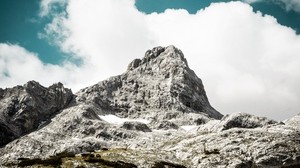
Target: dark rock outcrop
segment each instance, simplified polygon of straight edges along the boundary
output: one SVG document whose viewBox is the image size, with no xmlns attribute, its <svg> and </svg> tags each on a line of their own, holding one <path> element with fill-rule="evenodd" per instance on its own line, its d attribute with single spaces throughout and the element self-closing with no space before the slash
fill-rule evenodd
<svg viewBox="0 0 300 168">
<path fill-rule="evenodd" d="M 4 145 L 16 138 L 35 130 L 40 127 L 52 117 L 69 104 L 73 97 L 71 90 L 64 88 L 62 84 L 58 83 L 46 88 L 42 86 L 38 83 L 34 81 L 31 81 L 23 86 L 17 86 L 13 88 L 1 89 L 0 94 L 0 131 L 1 129 L 0 138 L 0 146 Z"/>
<path fill-rule="evenodd" d="M 129 130 L 133 130 L 145 132 L 151 132 L 151 130 L 146 124 L 139 122 L 137 122 L 127 121 L 123 123 L 122 128 Z"/>
<path fill-rule="evenodd" d="M 234 128 L 254 128 L 261 127 L 272 124 L 276 124 L 277 122 L 273 120 L 268 119 L 264 117 L 259 117 L 255 116 L 245 113 L 237 113 L 233 114 L 224 116 L 221 120 L 222 130 L 224 130 Z"/>
<path fill-rule="evenodd" d="M 165 120 L 167 121 L 163 121 L 159 122 L 156 128 L 159 129 L 167 130 L 172 129 L 178 129 L 179 127 L 175 124 L 173 122 L 169 121 Z"/>
</svg>

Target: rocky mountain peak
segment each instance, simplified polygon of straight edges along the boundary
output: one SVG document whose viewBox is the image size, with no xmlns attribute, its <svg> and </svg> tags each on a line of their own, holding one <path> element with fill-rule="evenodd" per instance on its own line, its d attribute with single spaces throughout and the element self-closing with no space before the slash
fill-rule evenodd
<svg viewBox="0 0 300 168">
<path fill-rule="evenodd" d="M 28 81 L 25 85 L 21 86 L 17 86 L 12 88 L 0 89 L 0 140 L 0 146 L 5 144 L 12 140 L 32 131 L 36 129 L 65 107 L 69 104 L 73 97 L 72 91 L 70 89 L 66 89 L 61 83 L 54 84 L 48 88 L 44 87 L 35 81 Z"/>
<path fill-rule="evenodd" d="M 54 84 L 49 87 L 43 87 L 37 82 L 31 81 L 22 86 L 4 89 L 0 89 L 0 167 L 143 167 L 209 167 L 275 167 L 300 167 L 300 114 L 283 122 L 278 122 L 262 117 L 241 113 L 226 115 L 220 119 L 222 115 L 209 104 L 201 79 L 189 68 L 186 60 L 180 50 L 173 46 L 167 47 L 157 47 L 147 51 L 143 59 L 137 59 L 130 63 L 126 72 L 81 90 L 74 95 L 60 83 Z"/>
<path fill-rule="evenodd" d="M 173 59 L 171 60 L 178 59 L 176 64 L 185 64 L 187 67 L 187 62 L 181 50 L 178 49 L 174 46 L 173 45 L 166 47 L 162 47 L 160 46 L 156 47 L 151 50 L 147 50 L 144 57 L 141 59 L 135 59 L 128 65 L 128 69 L 126 70 L 132 70 L 137 68 L 142 65 L 147 64 L 148 66 L 152 64 L 153 64 L 162 63 L 154 60 L 157 59 L 157 57 L 161 57 L 159 58 L 158 58 L 161 62 L 164 59 Z"/>
<path fill-rule="evenodd" d="M 30 90 L 38 88 L 43 89 L 44 89 L 46 88 L 39 83 L 39 82 L 32 80 L 33 81 L 28 81 L 27 83 L 23 85 L 24 89 L 25 87 L 27 91 Z M 60 82 L 56 83 L 55 83 L 48 87 L 50 89 L 55 89 L 53 90 L 58 89 L 59 91 L 59 89 L 63 90 L 65 89 L 62 83 Z M 69 91 L 70 91 L 70 89 L 66 89 Z"/>
<path fill-rule="evenodd" d="M 109 111 L 119 112 L 120 115 L 134 117 L 138 115 L 150 114 L 145 111 L 155 111 L 158 109 L 164 109 L 165 112 L 170 111 L 177 111 L 191 113 L 200 113 L 209 117 L 218 119 L 223 116 L 211 106 L 206 95 L 201 79 L 189 68 L 186 60 L 182 52 L 174 46 L 169 46 L 167 47 L 157 47 L 147 51 L 142 59 L 134 59 L 129 65 L 127 70 L 124 74 L 110 78 L 91 87 L 83 89 L 78 94 L 78 101 L 86 101 L 96 103 L 103 109 L 107 109 Z"/>
</svg>

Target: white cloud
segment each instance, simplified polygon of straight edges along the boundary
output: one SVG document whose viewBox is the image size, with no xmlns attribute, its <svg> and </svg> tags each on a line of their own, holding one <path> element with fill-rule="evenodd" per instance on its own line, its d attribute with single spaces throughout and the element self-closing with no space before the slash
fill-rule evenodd
<svg viewBox="0 0 300 168">
<path fill-rule="evenodd" d="M 41 17 L 47 16 L 49 14 L 56 12 L 57 8 L 57 6 L 55 5 L 64 6 L 67 2 L 67 0 L 41 0 L 40 4 L 40 8 L 39 15 Z"/>
<path fill-rule="evenodd" d="M 300 1 L 298 0 L 281 0 L 283 4 L 284 3 L 285 4 L 285 8 L 289 11 L 289 10 L 293 10 L 297 12 L 300 12 Z"/>
<path fill-rule="evenodd" d="M 142 57 L 144 52 L 148 49 L 158 45 L 166 46 L 173 44 L 183 51 L 191 67 L 203 81 L 212 105 L 218 109 L 223 114 L 241 111 L 278 119 L 284 119 L 299 113 L 300 105 L 300 91 L 297 87 L 300 83 L 300 37 L 291 29 L 278 24 L 272 16 L 264 16 L 260 13 L 254 13 L 250 6 L 241 2 L 219 3 L 213 4 L 209 7 L 194 14 L 190 14 L 184 10 L 168 10 L 160 14 L 155 13 L 148 15 L 141 13 L 136 9 L 132 0 L 69 0 L 66 13 L 56 15 L 52 22 L 45 29 L 45 36 L 59 45 L 64 52 L 71 53 L 84 60 L 84 65 L 78 69 L 73 65 L 54 67 L 61 75 L 52 80 L 62 80 L 68 86 L 76 88 L 80 86 L 93 84 L 110 76 L 124 72 L 128 63 L 133 59 Z M 42 74 L 50 74 L 51 78 L 37 80 L 43 81 L 51 80 L 57 74 L 47 69 L 53 66 L 36 63 L 36 68 L 42 72 L 28 77 L 38 77 Z M 17 75 L 16 81 L 22 78 Z"/>
<path fill-rule="evenodd" d="M 204 10 L 200 11 L 195 15 L 191 15 L 184 11 L 172 10 L 168 10 L 162 14 L 153 14 L 146 17 L 154 26 L 149 26 L 159 39 L 158 43 L 163 45 L 174 44 L 183 50 L 191 66 L 203 80 L 205 85 L 211 102 L 217 109 L 224 113 L 228 113 L 240 111 L 252 113 L 259 115 L 265 115 L 276 119 L 290 117 L 298 113 L 300 96 L 297 86 L 300 81 L 300 56 L 300 39 L 293 30 L 278 24 L 274 18 L 270 16 L 263 16 L 259 13 L 254 13 L 251 7 L 242 3 L 237 2 L 233 3 L 223 3 L 215 4 Z"/>
<path fill-rule="evenodd" d="M 272 0 L 270 1 L 266 1 L 269 3 L 277 3 L 275 4 L 281 5 L 288 11 L 295 10 L 293 11 L 300 12 L 300 1 L 298 0 Z M 250 3 L 250 4 L 252 3 L 263 2 L 263 0 L 243 0 L 243 2 Z"/>
<path fill-rule="evenodd" d="M 90 77 L 93 78 L 93 67 L 83 66 L 79 68 L 75 65 L 67 62 L 59 66 L 60 65 L 45 64 L 41 62 L 36 54 L 28 51 L 19 45 L 13 44 L 0 43 L 0 84 L 1 88 L 10 87 L 17 85 L 23 84 L 30 80 L 35 80 L 46 86 L 48 86 L 56 82 L 60 82 L 64 83 L 68 87 L 72 87 L 73 90 L 77 90 L 91 83 L 85 83 L 82 79 Z"/>
<path fill-rule="evenodd" d="M 136 10 L 134 7 L 134 1 L 126 0 L 80 1 L 74 1 L 70 0 L 67 10 L 68 16 L 66 19 L 63 14 L 54 19 L 53 22 L 46 27 L 47 35 L 54 37 L 53 41 L 58 41 L 59 44 L 65 52 L 75 53 L 79 56 L 84 59 L 87 64 L 95 65 L 103 70 L 108 69 L 114 74 L 118 74 L 122 72 L 126 69 L 126 62 L 137 57 L 147 49 L 153 46 L 150 41 L 151 35 L 148 30 L 144 15 Z M 102 72 L 101 74 L 106 74 L 106 72 Z"/>
</svg>

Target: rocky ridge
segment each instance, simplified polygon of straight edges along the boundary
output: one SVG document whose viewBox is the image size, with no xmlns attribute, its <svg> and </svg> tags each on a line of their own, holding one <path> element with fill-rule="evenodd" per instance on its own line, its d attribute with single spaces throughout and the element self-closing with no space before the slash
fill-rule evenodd
<svg viewBox="0 0 300 168">
<path fill-rule="evenodd" d="M 62 84 L 58 83 L 46 88 L 42 86 L 38 83 L 34 81 L 30 81 L 23 86 L 17 86 L 13 88 L 9 89 L 0 89 L 0 147 L 6 144 L 12 140 L 37 129 L 47 122 L 48 120 L 69 104 L 73 97 L 71 90 L 64 88 Z"/>
<path fill-rule="evenodd" d="M 195 73 L 189 68 L 186 60 L 181 51 L 173 46 L 170 46 L 165 48 L 159 47 L 147 51 L 143 59 L 136 59 L 129 64 L 128 69 L 124 74 L 118 76 L 112 77 L 93 86 L 83 89 L 77 93 L 77 101 L 81 103 L 92 104 L 99 107 L 108 113 L 118 113 L 119 116 L 128 117 L 146 117 L 147 113 L 159 109 L 159 111 L 176 111 L 186 113 L 195 113 L 207 116 L 213 118 L 219 119 L 223 116 L 211 106 L 206 95 L 201 79 L 197 77 Z"/>
<path fill-rule="evenodd" d="M 37 167 L 41 166 L 60 167 L 250 167 L 296 167 L 300 165 L 300 117 L 296 116 L 286 121 L 280 122 L 243 113 L 239 113 L 223 116 L 212 107 L 207 98 L 202 82 L 189 67 L 181 51 L 173 46 L 157 47 L 146 52 L 144 58 L 135 60 L 130 63 L 126 72 L 81 90 L 74 95 L 70 90 L 63 88 L 62 84 L 56 84 L 46 89 L 35 82 L 30 82 L 25 85 L 10 89 L 0 89 L 0 127 L 2 131 L 0 135 L 4 138 L 13 135 L 11 139 L 7 139 L 0 151 L 0 165 L 4 167 Z M 28 123 L 36 123 L 21 134 L 16 134 L 18 129 L 6 122 L 18 117 L 18 113 L 27 114 Z M 14 102 L 14 115 L 7 117 L 6 112 L 10 103 Z M 31 98 L 29 103 L 22 103 L 24 95 Z M 31 119 L 30 114 L 40 117 Z M 12 96 L 16 96 L 18 101 L 13 101 Z M 26 111 L 20 109 L 33 109 Z M 24 108 L 19 108 L 22 104 Z"/>
</svg>

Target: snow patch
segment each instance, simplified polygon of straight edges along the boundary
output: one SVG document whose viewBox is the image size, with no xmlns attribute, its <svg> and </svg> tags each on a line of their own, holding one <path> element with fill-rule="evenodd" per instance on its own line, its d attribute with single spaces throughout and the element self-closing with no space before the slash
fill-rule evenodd
<svg viewBox="0 0 300 168">
<path fill-rule="evenodd" d="M 193 125 L 186 125 L 184 126 L 180 126 L 180 128 L 184 129 L 186 131 L 190 131 L 194 130 L 199 126 Z"/>
<path fill-rule="evenodd" d="M 140 123 L 149 124 L 150 122 L 151 121 L 144 119 L 137 119 L 121 118 L 120 117 L 110 114 L 108 115 L 99 115 L 100 119 L 112 124 L 115 124 L 120 125 L 124 123 L 124 122 L 131 121 L 142 122 Z"/>
</svg>

